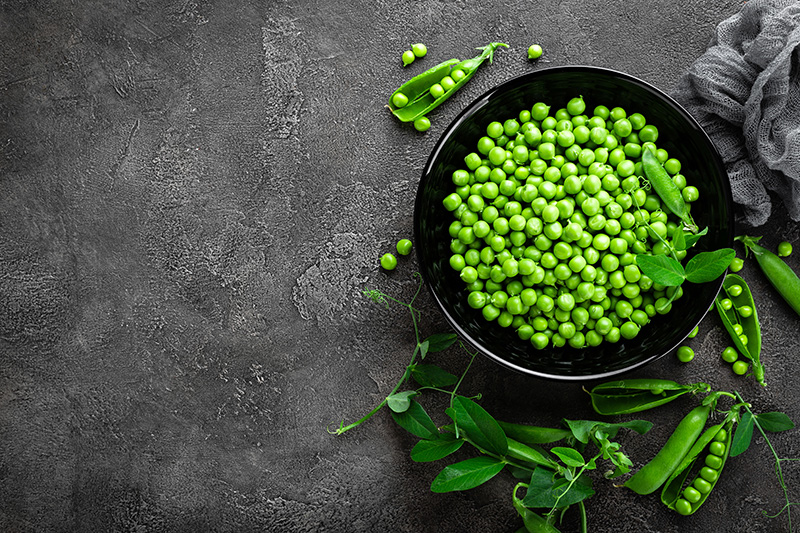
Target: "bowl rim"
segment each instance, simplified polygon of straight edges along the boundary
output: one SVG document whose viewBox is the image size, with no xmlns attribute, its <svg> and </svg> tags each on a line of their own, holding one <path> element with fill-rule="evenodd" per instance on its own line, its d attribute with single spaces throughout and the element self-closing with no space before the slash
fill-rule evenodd
<svg viewBox="0 0 800 533">
<path fill-rule="evenodd" d="M 414 218 L 414 242 L 421 242 L 420 223 L 423 189 L 428 177 L 432 172 L 435 162 L 446 144 L 460 126 L 490 101 L 496 94 L 508 91 L 531 80 L 551 74 L 570 72 L 598 74 L 621 78 L 654 94 L 670 105 L 686 120 L 692 123 L 704 138 L 711 149 L 710 157 L 714 158 L 714 165 L 721 169 L 727 178 L 727 173 L 723 160 L 711 138 L 697 120 L 678 102 L 668 94 L 654 85 L 628 73 L 606 67 L 579 64 L 547 67 L 513 77 L 487 90 L 477 97 L 458 114 L 442 133 L 431 152 L 424 166 L 415 199 Z M 420 267 L 420 273 L 429 293 L 447 322 L 458 334 L 459 338 L 479 353 L 503 367 L 529 376 L 557 381 L 582 382 L 603 379 L 630 372 L 669 354 L 683 342 L 695 327 L 701 323 L 714 306 L 713 304 L 703 311 L 696 324 L 682 334 L 675 337 L 676 341 L 668 348 L 659 350 L 652 355 L 625 367 L 604 372 L 572 375 L 543 372 L 521 366 L 501 357 L 492 350 L 482 346 L 463 328 L 447 309 L 439 295 L 434 289 L 426 269 Z M 729 246 L 733 247 L 734 227 L 733 201 L 729 180 L 723 180 L 722 187 L 724 202 L 728 207 L 727 239 Z M 716 280 L 715 299 L 722 287 L 726 272 Z"/>
</svg>

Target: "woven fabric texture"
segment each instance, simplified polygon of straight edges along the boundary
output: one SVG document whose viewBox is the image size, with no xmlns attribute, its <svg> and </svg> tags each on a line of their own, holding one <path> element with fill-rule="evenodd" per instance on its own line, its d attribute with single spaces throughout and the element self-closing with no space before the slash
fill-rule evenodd
<svg viewBox="0 0 800 533">
<path fill-rule="evenodd" d="M 800 1 L 772 0 L 749 0 L 738 13 L 719 24 L 707 50 L 680 79 L 672 95 L 695 117 L 706 130 L 723 158 L 730 180 L 734 202 L 742 206 L 743 222 L 756 226 L 765 224 L 775 207 L 768 191 L 780 200 L 792 220 L 800 222 Z"/>
</svg>

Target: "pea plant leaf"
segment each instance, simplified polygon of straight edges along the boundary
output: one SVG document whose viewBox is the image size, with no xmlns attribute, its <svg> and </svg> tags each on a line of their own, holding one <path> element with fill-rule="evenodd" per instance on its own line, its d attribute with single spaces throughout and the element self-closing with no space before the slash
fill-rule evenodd
<svg viewBox="0 0 800 533">
<path fill-rule="evenodd" d="M 573 448 L 565 447 L 553 447 L 550 451 L 558 457 L 566 466 L 575 468 L 584 466 L 586 463 L 582 455 L 578 451 Z"/>
<path fill-rule="evenodd" d="M 752 438 L 754 423 L 753 415 L 747 410 L 742 416 L 738 424 L 732 440 L 730 452 L 729 453 L 730 457 L 734 457 L 743 453 L 749 448 Z"/>
<path fill-rule="evenodd" d="M 756 415 L 756 421 L 764 431 L 773 432 L 780 432 L 793 429 L 795 426 L 791 419 L 785 414 L 781 412 L 769 412 Z"/>
<path fill-rule="evenodd" d="M 411 374 L 414 379 L 420 386 L 427 387 L 435 387 L 439 388 L 451 386 L 458 382 L 458 377 L 446 371 L 435 365 L 429 364 L 416 364 L 411 369 Z"/>
<path fill-rule="evenodd" d="M 424 359 L 427 354 L 429 350 L 429 341 L 426 340 L 418 344 L 418 348 L 421 361 L 423 359 Z"/>
<path fill-rule="evenodd" d="M 567 479 L 544 467 L 537 467 L 532 474 L 530 482 L 525 497 L 521 500 L 524 506 L 530 508 L 551 508 L 557 504 L 559 508 L 568 506 L 583 500 L 593 495 L 594 491 L 591 487 L 591 480 L 586 476 L 581 476 L 570 485 Z"/>
<path fill-rule="evenodd" d="M 604 430 L 609 438 L 614 438 L 621 428 L 625 428 L 630 429 L 640 434 L 644 434 L 652 428 L 653 423 L 643 420 L 635 420 L 619 423 L 609 423 L 587 420 L 571 420 L 565 419 L 565 422 L 570 429 L 574 437 L 580 442 L 587 444 L 591 435 L 599 429 Z"/>
<path fill-rule="evenodd" d="M 684 243 L 685 247 L 684 250 L 687 250 L 694 246 L 700 239 L 700 238 L 708 233 L 708 227 L 707 227 L 695 234 L 684 234 Z"/>
<path fill-rule="evenodd" d="M 416 462 L 430 462 L 439 460 L 457 451 L 463 445 L 465 441 L 461 439 L 457 439 L 451 434 L 443 434 L 435 440 L 420 440 L 412 449 L 410 453 L 411 459 Z"/>
<path fill-rule="evenodd" d="M 685 270 L 686 279 L 690 282 L 695 283 L 703 283 L 711 281 L 720 277 L 725 271 L 735 257 L 735 251 L 731 248 L 724 248 L 708 252 L 701 252 L 688 261 Z"/>
<path fill-rule="evenodd" d="M 508 441 L 506 436 L 499 424 L 488 412 L 475 402 L 463 396 L 456 396 L 453 400 L 452 408 L 447 410 L 460 430 L 464 432 L 474 444 L 485 451 L 499 455 L 505 455 L 508 450 Z"/>
<path fill-rule="evenodd" d="M 431 484 L 431 491 L 435 493 L 469 490 L 482 484 L 494 477 L 503 469 L 505 463 L 498 459 L 485 456 L 480 456 L 462 461 L 445 467 L 436 477 Z"/>
<path fill-rule="evenodd" d="M 642 273 L 646 275 L 656 283 L 666 286 L 677 286 L 682 284 L 686 277 L 683 266 L 673 258 L 666 255 L 649 255 L 637 254 L 635 260 Z"/>
<path fill-rule="evenodd" d="M 440 333 L 431 335 L 424 340 L 428 342 L 428 347 L 427 352 L 432 353 L 443 351 L 455 343 L 458 337 L 455 333 Z"/>
<path fill-rule="evenodd" d="M 421 404 L 412 399 L 408 409 L 403 412 L 399 413 L 392 411 L 391 414 L 396 423 L 414 435 L 423 439 L 437 439 L 440 434 L 436 425 L 424 409 Z"/>
<path fill-rule="evenodd" d="M 417 395 L 417 391 L 412 390 L 410 391 L 405 391 L 393 394 L 387 397 L 387 405 L 394 413 L 402 413 L 409 409 L 413 396 Z"/>
</svg>

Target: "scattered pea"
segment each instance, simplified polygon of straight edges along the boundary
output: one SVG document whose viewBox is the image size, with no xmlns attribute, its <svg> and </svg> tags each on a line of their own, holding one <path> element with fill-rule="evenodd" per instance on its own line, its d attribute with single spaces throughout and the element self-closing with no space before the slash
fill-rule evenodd
<svg viewBox="0 0 800 533">
<path fill-rule="evenodd" d="M 413 124 L 415 129 L 420 132 L 427 131 L 431 126 L 431 122 L 425 115 L 414 120 Z"/>
<path fill-rule="evenodd" d="M 412 244 L 411 240 L 407 239 L 402 239 L 397 242 L 396 247 L 398 253 L 405 256 L 410 254 L 412 248 Z"/>
<path fill-rule="evenodd" d="M 696 337 L 699 332 L 699 326 L 696 326 L 690 333 L 688 336 L 689 339 Z"/>
<path fill-rule="evenodd" d="M 690 362 L 694 358 L 695 354 L 694 350 L 688 346 L 680 346 L 677 351 L 677 356 L 679 360 L 684 363 Z"/>
<path fill-rule="evenodd" d="M 393 254 L 389 253 L 385 253 L 380 259 L 380 263 L 381 267 L 388 271 L 394 270 L 397 265 L 397 259 Z"/>
<path fill-rule="evenodd" d="M 528 59 L 536 59 L 542 56 L 543 50 L 541 46 L 537 44 L 532 44 L 528 49 Z"/>
<path fill-rule="evenodd" d="M 728 363 L 733 363 L 737 361 L 739 356 L 738 353 L 734 347 L 728 346 L 722 352 L 721 356 L 724 361 Z"/>
<path fill-rule="evenodd" d="M 425 44 L 421 43 L 414 43 L 411 48 L 412 52 L 415 57 L 420 58 L 424 57 L 427 53 L 427 48 Z"/>
<path fill-rule="evenodd" d="M 780 242 L 777 249 L 778 253 L 777 255 L 781 257 L 787 257 L 791 255 L 793 250 L 792 244 L 786 241 Z"/>
<path fill-rule="evenodd" d="M 744 265 L 744 263 L 743 259 L 737 257 L 732 260 L 730 265 L 729 268 L 730 271 L 735 273 L 741 271 Z"/>
<path fill-rule="evenodd" d="M 749 364 L 742 360 L 736 360 L 732 365 L 732 369 L 734 373 L 738 375 L 742 375 L 746 374 L 749 369 Z"/>
<path fill-rule="evenodd" d="M 402 57 L 401 57 L 403 64 L 404 67 L 409 65 L 414 62 L 415 58 L 415 53 L 411 50 L 407 50 L 402 53 Z"/>
</svg>

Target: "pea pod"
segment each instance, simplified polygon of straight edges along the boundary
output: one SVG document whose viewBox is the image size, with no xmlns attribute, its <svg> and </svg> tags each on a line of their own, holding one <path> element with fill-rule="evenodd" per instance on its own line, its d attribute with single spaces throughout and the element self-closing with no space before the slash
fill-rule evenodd
<svg viewBox="0 0 800 533">
<path fill-rule="evenodd" d="M 562 440 L 570 436 L 571 432 L 565 429 L 541 427 L 535 426 L 498 421 L 500 426 L 508 437 L 529 445 L 548 444 Z"/>
<path fill-rule="evenodd" d="M 558 463 L 553 459 L 543 450 L 532 447 L 508 437 L 508 444 L 507 457 L 517 460 L 544 466 L 553 469 L 558 468 Z"/>
<path fill-rule="evenodd" d="M 752 294 L 744 279 L 736 274 L 728 274 L 723 282 L 723 291 L 716 297 L 715 306 L 724 325 L 738 351 L 746 358 L 752 361 L 754 376 L 759 383 L 765 386 L 764 375 L 764 368 L 760 361 L 761 343 L 761 333 L 756 308 Z M 742 336 L 735 331 L 735 324 L 739 324 L 746 339 L 746 344 L 743 340 Z M 725 299 L 731 300 L 732 305 L 728 310 L 723 303 Z M 739 310 L 745 307 L 749 308 L 748 316 L 744 316 Z M 735 286 L 741 287 L 741 292 L 730 290 Z"/>
<path fill-rule="evenodd" d="M 662 486 L 684 459 L 702 432 L 712 409 L 712 405 L 702 405 L 693 409 L 683 418 L 667 441 L 652 460 L 646 464 L 627 480 L 624 486 L 639 494 L 644 495 L 652 493 Z"/>
<path fill-rule="evenodd" d="M 657 194 L 668 209 L 682 220 L 685 226 L 695 233 L 698 229 L 690 214 L 688 206 L 681 193 L 681 191 L 664 168 L 656 156 L 653 150 L 648 148 L 642 151 L 642 162 L 644 174 Z"/>
<path fill-rule="evenodd" d="M 661 501 L 668 507 L 683 515 L 693 514 L 705 501 L 717 482 L 730 452 L 730 443 L 735 417 L 729 417 L 724 421 L 707 429 L 697 441 L 685 458 L 667 481 L 661 493 Z M 697 466 L 697 460 L 704 457 L 704 464 Z M 690 474 L 693 474 L 693 480 L 687 484 Z"/>
<path fill-rule="evenodd" d="M 466 60 L 451 59 L 441 63 L 407 81 L 392 93 L 388 107 L 394 115 L 402 122 L 410 122 L 425 115 L 445 101 L 469 80 L 487 58 L 491 64 L 494 52 L 499 46 L 509 47 L 503 43 L 491 43 L 477 49 L 483 52 L 477 56 Z M 439 83 L 444 77 L 449 75 L 456 70 L 461 70 L 465 74 L 459 80 L 455 80 L 454 86 L 439 96 L 432 95 L 430 90 L 432 86 Z M 395 103 L 397 94 L 403 94 L 407 99 L 408 103 L 399 108 Z"/>
<path fill-rule="evenodd" d="M 683 385 L 670 380 L 654 379 L 630 379 L 607 382 L 596 386 L 589 391 L 594 410 L 599 414 L 610 415 L 629 414 L 653 408 L 667 403 L 687 393 L 710 390 L 710 385 L 703 383 L 697 383 L 689 385 Z"/>
<path fill-rule="evenodd" d="M 735 239 L 743 243 L 747 250 L 751 251 L 768 280 L 795 312 L 800 316 L 800 278 L 781 258 L 765 248 L 757 244 L 761 237 L 740 236 Z"/>
</svg>

